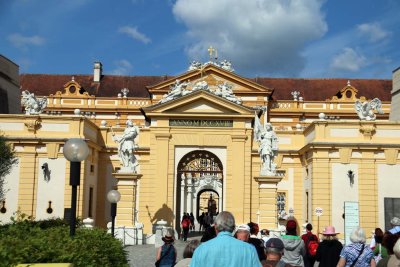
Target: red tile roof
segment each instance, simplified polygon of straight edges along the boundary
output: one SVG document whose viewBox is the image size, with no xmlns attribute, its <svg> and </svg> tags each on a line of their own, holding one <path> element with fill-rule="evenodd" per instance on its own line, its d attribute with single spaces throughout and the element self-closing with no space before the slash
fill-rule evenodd
<svg viewBox="0 0 400 267">
<path fill-rule="evenodd" d="M 322 101 L 330 98 L 338 93 L 343 88 L 347 86 L 347 79 L 310 79 L 288 78 L 255 78 L 254 81 L 264 86 L 274 89 L 272 98 L 276 100 L 292 100 L 293 98 L 290 92 L 299 91 L 301 96 L 307 101 Z M 352 86 L 358 90 L 357 97 L 365 96 L 368 99 L 378 98 L 382 101 L 391 101 L 392 80 L 364 79 L 355 79 L 350 81 L 351 86 Z"/>
<path fill-rule="evenodd" d="M 138 97 L 149 98 L 150 96 L 145 86 L 156 84 L 171 77 L 161 76 L 126 76 L 102 75 L 100 83 L 93 82 L 93 76 L 89 75 L 74 75 L 74 80 L 80 84 L 82 88 L 90 94 L 99 97 L 116 97 L 124 87 L 129 89 L 128 97 Z M 39 96 L 47 96 L 51 94 L 54 94 L 58 91 L 63 91 L 64 85 L 72 79 L 72 75 L 60 75 L 38 74 L 20 74 L 20 83 L 22 87 L 22 90 L 28 90 Z"/>
<path fill-rule="evenodd" d="M 341 89 L 347 85 L 347 79 L 311 79 L 289 78 L 256 78 L 250 79 L 266 87 L 274 89 L 272 98 L 278 100 L 292 100 L 291 91 L 299 91 L 301 96 L 307 101 L 323 101 L 337 94 Z M 98 97 L 116 97 L 123 87 L 129 89 L 128 97 L 138 97 L 149 98 L 150 96 L 145 86 L 154 85 L 167 79 L 174 78 L 171 76 L 125 76 L 103 75 L 100 83 L 93 83 L 93 75 L 75 75 L 74 78 L 90 95 L 94 95 Z M 72 79 L 72 75 L 27 74 L 21 74 L 19 79 L 23 90 L 28 90 L 39 96 L 47 96 L 63 90 L 63 86 Z M 355 79 L 350 81 L 351 85 L 358 90 L 357 97 L 365 96 L 368 100 L 376 97 L 383 101 L 391 101 L 392 80 L 364 79 Z"/>
</svg>

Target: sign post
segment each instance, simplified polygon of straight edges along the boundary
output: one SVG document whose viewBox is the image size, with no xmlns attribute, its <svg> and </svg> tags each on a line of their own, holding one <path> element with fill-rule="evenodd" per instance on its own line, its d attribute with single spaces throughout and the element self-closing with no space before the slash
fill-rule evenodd
<svg viewBox="0 0 400 267">
<path fill-rule="evenodd" d="M 317 229 L 318 239 L 319 237 L 319 223 L 320 215 L 321 217 L 323 213 L 323 209 L 321 207 L 317 207 L 315 210 L 315 213 L 317 217 Z"/>
</svg>

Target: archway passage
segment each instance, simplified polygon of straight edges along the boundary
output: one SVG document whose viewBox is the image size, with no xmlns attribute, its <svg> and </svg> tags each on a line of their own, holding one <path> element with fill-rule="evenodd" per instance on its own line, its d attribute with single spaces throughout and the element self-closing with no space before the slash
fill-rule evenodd
<svg viewBox="0 0 400 267">
<path fill-rule="evenodd" d="M 197 193 L 197 207 L 196 214 L 197 218 L 203 213 L 209 213 L 213 216 L 214 216 L 219 212 L 219 208 L 220 200 L 218 193 L 216 191 L 208 189 L 204 189 Z"/>
<path fill-rule="evenodd" d="M 180 231 L 180 223 L 183 213 L 193 213 L 197 221 L 199 215 L 200 209 L 204 210 L 211 193 L 213 194 L 214 204 L 214 212 L 220 211 L 222 208 L 222 200 L 223 168 L 221 161 L 216 155 L 211 152 L 204 150 L 195 150 L 184 155 L 178 164 L 177 171 L 177 195 L 176 216 L 176 229 Z"/>
</svg>

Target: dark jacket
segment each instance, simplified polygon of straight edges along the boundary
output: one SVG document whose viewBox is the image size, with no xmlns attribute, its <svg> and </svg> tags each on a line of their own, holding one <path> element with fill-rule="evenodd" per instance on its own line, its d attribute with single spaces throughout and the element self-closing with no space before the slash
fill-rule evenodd
<svg viewBox="0 0 400 267">
<path fill-rule="evenodd" d="M 340 253 L 343 247 L 343 246 L 338 240 L 334 239 L 335 240 L 324 240 L 319 244 L 316 255 L 316 261 L 318 261 L 320 267 L 335 267 L 337 264 L 340 258 Z"/>
<path fill-rule="evenodd" d="M 264 244 L 262 240 L 257 238 L 254 238 L 250 237 L 248 241 L 248 242 L 254 246 L 256 250 L 260 261 L 265 260 L 266 258 L 265 252 L 264 249 Z"/>
</svg>

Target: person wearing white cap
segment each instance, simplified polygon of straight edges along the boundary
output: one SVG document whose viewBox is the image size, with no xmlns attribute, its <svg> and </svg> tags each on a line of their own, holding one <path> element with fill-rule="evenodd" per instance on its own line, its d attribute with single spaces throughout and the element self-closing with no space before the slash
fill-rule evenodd
<svg viewBox="0 0 400 267">
<path fill-rule="evenodd" d="M 240 224 L 236 229 L 234 236 L 237 239 L 241 240 L 245 242 L 248 242 L 250 235 L 250 227 L 246 224 Z"/>
<path fill-rule="evenodd" d="M 318 246 L 315 259 L 319 264 L 320 267 L 335 267 L 340 259 L 340 253 L 343 247 L 342 243 L 338 241 L 336 235 L 338 234 L 333 226 L 327 226 L 322 233 L 322 241 Z"/>
<path fill-rule="evenodd" d="M 397 217 L 393 217 L 390 222 L 393 227 L 389 231 L 390 233 L 395 234 L 400 233 L 400 219 Z"/>
</svg>

